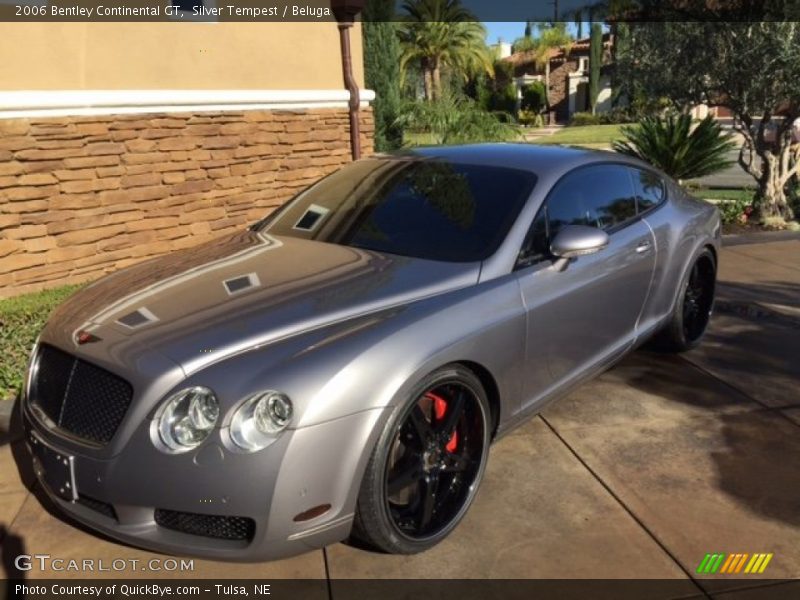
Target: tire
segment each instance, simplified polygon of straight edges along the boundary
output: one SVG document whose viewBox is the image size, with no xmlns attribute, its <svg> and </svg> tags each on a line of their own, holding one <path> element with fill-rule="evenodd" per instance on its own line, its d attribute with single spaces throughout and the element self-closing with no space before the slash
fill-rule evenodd
<svg viewBox="0 0 800 600">
<path fill-rule="evenodd" d="M 478 378 L 470 370 L 454 363 L 444 367 L 425 377 L 414 389 L 405 403 L 398 407 L 386 425 L 370 457 L 359 493 L 352 537 L 371 548 L 394 554 L 412 554 L 427 550 L 442 540 L 457 526 L 473 501 L 485 470 L 489 449 L 491 414 L 487 396 Z"/>
<path fill-rule="evenodd" d="M 664 351 L 678 353 L 690 350 L 699 345 L 706 331 L 713 308 L 716 279 L 716 262 L 712 252 L 707 247 L 699 254 L 683 277 L 678 298 L 669 321 L 654 339 L 656 348 Z"/>
</svg>

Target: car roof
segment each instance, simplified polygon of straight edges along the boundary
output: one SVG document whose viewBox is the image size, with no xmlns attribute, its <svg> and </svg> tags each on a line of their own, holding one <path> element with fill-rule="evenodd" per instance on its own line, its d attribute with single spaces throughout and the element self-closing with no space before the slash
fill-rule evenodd
<svg viewBox="0 0 800 600">
<path fill-rule="evenodd" d="M 474 164 L 521 169 L 540 175 L 544 172 L 564 172 L 581 165 L 599 162 L 619 162 L 646 168 L 646 164 L 634 158 L 613 152 L 553 145 L 541 145 L 526 143 L 485 143 L 453 146 L 443 146 L 421 147 L 385 156 L 401 158 L 418 157 L 444 160 L 457 164 Z"/>
</svg>

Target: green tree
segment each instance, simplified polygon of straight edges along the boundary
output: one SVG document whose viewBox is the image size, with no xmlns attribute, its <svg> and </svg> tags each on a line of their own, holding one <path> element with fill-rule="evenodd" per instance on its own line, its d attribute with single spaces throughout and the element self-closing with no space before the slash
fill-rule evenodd
<svg viewBox="0 0 800 600">
<path fill-rule="evenodd" d="M 544 111 L 546 107 L 546 90 L 544 85 L 541 81 L 536 81 L 522 88 L 521 109 L 539 114 Z"/>
<path fill-rule="evenodd" d="M 731 134 L 724 132 L 719 124 L 710 116 L 705 118 L 693 130 L 691 115 L 685 114 L 677 116 L 672 115 L 664 119 L 657 117 L 646 117 L 637 125 L 623 126 L 621 129 L 626 141 L 613 143 L 613 148 L 618 152 L 639 158 L 657 167 L 678 181 L 701 177 L 714 173 L 731 165 L 733 161 L 727 158 L 727 153 L 735 147 Z"/>
<path fill-rule="evenodd" d="M 401 45 L 400 68 L 403 75 L 411 62 L 417 63 L 422 73 L 425 98 L 430 101 L 440 97 L 442 89 L 442 70 L 447 68 L 452 76 L 468 81 L 469 77 L 483 71 L 492 76 L 492 56 L 485 42 L 486 30 L 467 9 L 462 6 L 460 0 L 406 0 L 403 5 L 404 19 L 398 26 L 398 34 Z"/>
<path fill-rule="evenodd" d="M 566 22 L 559 22 L 555 23 L 540 23 L 539 30 L 538 43 L 535 52 L 536 60 L 537 64 L 543 65 L 545 70 L 545 85 L 547 92 L 547 104 L 549 108 L 550 72 L 550 60 L 555 51 L 562 50 L 568 54 L 573 39 L 567 30 L 567 26 Z"/>
<path fill-rule="evenodd" d="M 394 0 L 368 0 L 363 15 L 363 36 L 365 80 L 367 88 L 375 91 L 376 97 L 373 103 L 373 112 L 375 123 L 375 146 L 378 151 L 386 151 L 398 148 L 402 143 L 402 132 L 397 121 L 400 108 L 400 47 L 395 24 L 392 20 L 394 9 Z"/>
<path fill-rule="evenodd" d="M 504 112 L 490 112 L 483 109 L 473 100 L 462 95 L 446 94 L 437 99 L 429 102 L 406 102 L 399 119 L 406 130 L 430 133 L 434 144 L 447 144 L 486 141 L 502 141 L 518 139 L 520 135 L 519 129 Z"/>
<path fill-rule="evenodd" d="M 596 106 L 600 88 L 600 74 L 602 65 L 603 49 L 603 37 L 601 23 L 594 23 L 591 25 L 590 44 L 589 71 L 589 101 L 592 114 L 596 114 Z"/>
<path fill-rule="evenodd" d="M 800 171 L 800 146 L 791 143 L 791 123 L 800 116 L 800 23 L 789 21 L 737 22 L 696 21 L 630 24 L 635 52 L 618 59 L 623 78 L 630 77 L 652 97 L 667 97 L 680 111 L 699 103 L 727 106 L 734 114 L 734 127 L 744 140 L 737 161 L 757 182 L 759 193 L 755 208 L 762 219 L 791 220 L 794 215 L 787 196 L 789 182 Z"/>
</svg>

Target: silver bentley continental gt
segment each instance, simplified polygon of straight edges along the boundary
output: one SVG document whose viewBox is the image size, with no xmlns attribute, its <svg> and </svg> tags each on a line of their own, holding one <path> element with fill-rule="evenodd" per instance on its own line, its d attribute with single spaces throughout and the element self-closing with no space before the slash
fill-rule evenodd
<svg viewBox="0 0 800 600">
<path fill-rule="evenodd" d="M 645 164 L 618 154 L 533 145 L 498 144 L 433 148 L 357 161 L 326 177 L 245 231 L 121 270 L 81 290 L 56 310 L 34 347 L 22 403 L 27 445 L 42 486 L 64 512 L 95 530 L 131 544 L 168 553 L 250 561 L 289 556 L 352 537 L 381 551 L 412 554 L 431 547 L 453 531 L 472 503 L 486 468 L 490 443 L 650 338 L 672 352 L 690 349 L 702 338 L 712 310 L 721 230 L 717 209 L 690 197 L 672 180 Z"/>
</svg>

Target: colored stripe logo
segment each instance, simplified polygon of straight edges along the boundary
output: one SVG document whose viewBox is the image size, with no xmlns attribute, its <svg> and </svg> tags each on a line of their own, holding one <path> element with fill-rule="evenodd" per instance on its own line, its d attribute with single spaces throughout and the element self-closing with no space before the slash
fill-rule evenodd
<svg viewBox="0 0 800 600">
<path fill-rule="evenodd" d="M 733 553 L 729 554 L 721 553 L 707 553 L 695 571 L 699 574 L 760 574 L 764 572 L 767 566 L 773 557 L 773 553 L 756 553 L 752 554 L 744 553 Z"/>
</svg>

